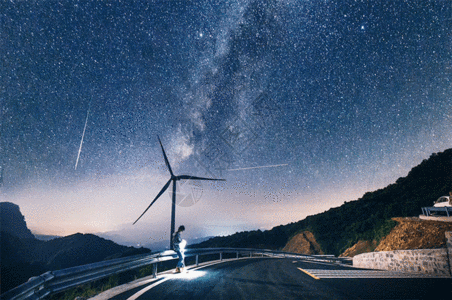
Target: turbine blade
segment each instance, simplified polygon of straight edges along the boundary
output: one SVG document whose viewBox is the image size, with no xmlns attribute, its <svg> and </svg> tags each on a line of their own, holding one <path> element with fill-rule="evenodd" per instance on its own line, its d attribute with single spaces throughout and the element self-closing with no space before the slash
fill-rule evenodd
<svg viewBox="0 0 452 300">
<path fill-rule="evenodd" d="M 155 198 L 142 214 L 140 216 L 133 224 L 134 225 L 148 210 L 162 194 L 166 191 L 170 184 L 172 180 L 173 179 L 170 179 L 161 190 Z"/>
<path fill-rule="evenodd" d="M 193 176 L 187 175 L 181 175 L 176 177 L 176 180 L 203 180 L 220 181 L 226 181 L 225 179 L 221 179 L 207 178 Z"/>
<path fill-rule="evenodd" d="M 173 178 L 174 176 L 174 174 L 173 173 L 167 157 L 161 141 L 158 135 L 158 139 L 161 146 L 164 158 L 167 168 L 168 168 L 170 173 Z"/>
</svg>

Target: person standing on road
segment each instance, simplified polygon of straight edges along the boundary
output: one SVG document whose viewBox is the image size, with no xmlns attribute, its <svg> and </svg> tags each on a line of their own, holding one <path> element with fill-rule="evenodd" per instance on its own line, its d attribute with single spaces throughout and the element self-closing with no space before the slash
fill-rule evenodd
<svg viewBox="0 0 452 300">
<path fill-rule="evenodd" d="M 176 268 L 176 273 L 180 273 L 184 271 L 185 266 L 184 255 L 184 249 L 186 244 L 185 240 L 181 238 L 181 232 L 185 231 L 185 228 L 182 224 L 174 234 L 173 237 L 173 247 L 177 254 L 179 258 Z"/>
</svg>

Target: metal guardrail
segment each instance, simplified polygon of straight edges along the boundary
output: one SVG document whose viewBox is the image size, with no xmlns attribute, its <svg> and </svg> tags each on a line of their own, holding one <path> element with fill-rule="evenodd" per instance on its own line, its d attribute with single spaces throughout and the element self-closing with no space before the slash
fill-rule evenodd
<svg viewBox="0 0 452 300">
<path fill-rule="evenodd" d="M 1 295 L 0 296 L 1 300 L 41 299 L 51 294 L 57 293 L 74 287 L 119 273 L 153 264 L 153 275 L 157 277 L 157 263 L 178 258 L 177 255 L 172 249 L 154 254 L 148 254 L 110 260 L 54 271 L 47 272 L 39 276 L 30 278 L 29 281 Z M 332 262 L 344 262 L 342 258 L 337 258 L 331 255 L 305 255 L 294 253 L 258 249 L 240 248 L 215 248 L 211 249 L 185 249 L 185 257 L 196 256 L 196 265 L 198 265 L 198 257 L 201 255 L 218 254 L 221 261 L 224 253 L 235 253 L 238 260 L 239 255 L 251 257 L 257 255 L 277 257 L 288 257 L 302 259 L 317 260 Z"/>
<path fill-rule="evenodd" d="M 423 215 L 428 216 L 439 216 L 435 213 L 441 212 L 445 212 L 448 218 L 449 217 L 450 217 L 452 213 L 452 207 L 422 207 L 422 211 Z"/>
</svg>

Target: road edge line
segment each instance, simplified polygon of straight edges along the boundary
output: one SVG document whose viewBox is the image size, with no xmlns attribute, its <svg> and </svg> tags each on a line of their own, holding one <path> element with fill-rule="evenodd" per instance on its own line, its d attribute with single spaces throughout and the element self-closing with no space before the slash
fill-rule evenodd
<svg viewBox="0 0 452 300">
<path fill-rule="evenodd" d="M 298 269 L 311 277 L 317 280 L 320 280 L 320 278 L 319 278 L 303 269 L 298 267 L 297 269 Z"/>
</svg>

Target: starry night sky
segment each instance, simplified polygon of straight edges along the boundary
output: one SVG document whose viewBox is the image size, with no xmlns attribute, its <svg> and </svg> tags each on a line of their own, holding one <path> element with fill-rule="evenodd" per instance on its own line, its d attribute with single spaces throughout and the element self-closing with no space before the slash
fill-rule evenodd
<svg viewBox="0 0 452 300">
<path fill-rule="evenodd" d="M 0 164 L 3 174 L 1 197 L 20 206 L 28 224 L 35 232 L 57 234 L 110 231 L 125 232 L 137 239 L 165 239 L 169 230 L 170 198 L 165 194 L 135 226 L 130 225 L 143 211 L 169 178 L 157 138 L 161 139 L 175 173 L 227 179 L 227 182 L 196 182 L 196 204 L 177 208 L 176 224 L 189 224 L 193 236 L 228 234 L 237 231 L 271 227 L 292 222 L 360 197 L 365 193 L 389 185 L 432 154 L 452 147 L 452 4 L 447 0 L 396 1 L 335 0 L 288 1 L 27 1 L 13 0 L 0 2 L 1 106 L 1 135 Z M 87 116 L 87 124 L 77 169 L 76 161 Z M 182 194 L 193 191 L 189 184 L 181 187 Z M 236 169 L 282 164 L 288 165 L 240 170 Z"/>
</svg>

